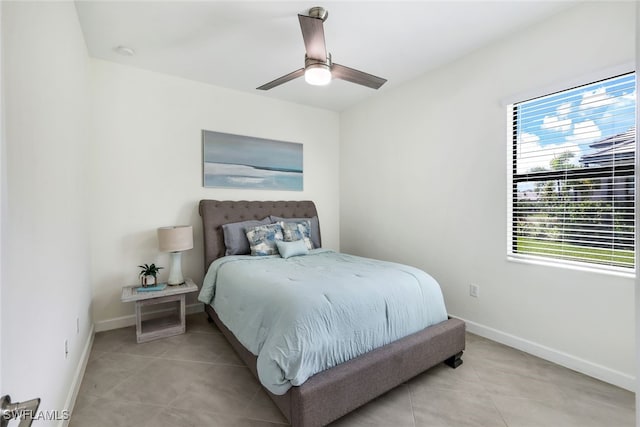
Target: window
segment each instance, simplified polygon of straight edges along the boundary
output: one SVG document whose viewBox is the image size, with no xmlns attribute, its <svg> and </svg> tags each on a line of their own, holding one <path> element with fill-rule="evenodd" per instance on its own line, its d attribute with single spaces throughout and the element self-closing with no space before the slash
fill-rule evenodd
<svg viewBox="0 0 640 427">
<path fill-rule="evenodd" d="M 517 258 L 542 259 L 567 264 L 574 264 L 632 272 L 635 268 L 635 176 L 636 100 L 637 96 L 634 72 L 564 91 L 510 105 L 511 128 L 510 137 L 510 168 L 509 256 Z"/>
</svg>

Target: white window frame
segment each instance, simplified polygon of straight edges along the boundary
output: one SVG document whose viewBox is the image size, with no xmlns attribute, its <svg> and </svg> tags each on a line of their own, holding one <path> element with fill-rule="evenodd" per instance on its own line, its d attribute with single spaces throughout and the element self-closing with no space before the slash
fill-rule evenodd
<svg viewBox="0 0 640 427">
<path fill-rule="evenodd" d="M 558 81 L 548 86 L 520 93 L 503 99 L 501 103 L 506 112 L 504 132 L 506 144 L 507 198 L 507 224 L 506 242 L 507 260 L 512 262 L 570 269 L 633 278 L 637 276 L 639 254 L 639 231 L 640 223 L 636 217 L 635 239 L 634 243 L 635 263 L 633 269 L 585 262 L 560 259 L 534 255 L 513 253 L 513 229 L 512 225 L 513 211 L 513 130 L 512 126 L 514 105 L 524 100 L 537 98 L 558 92 L 567 91 L 573 88 L 590 84 L 601 80 L 605 80 L 616 76 L 636 72 L 636 91 L 638 90 L 640 79 L 634 63 L 630 62 L 599 70 L 574 78 Z M 636 212 L 640 211 L 638 192 L 640 165 L 640 154 L 637 148 L 640 135 L 638 128 L 640 122 L 636 122 L 636 143 L 634 184 L 636 189 L 635 198 Z M 640 114 L 640 109 L 636 101 L 636 119 Z"/>
</svg>

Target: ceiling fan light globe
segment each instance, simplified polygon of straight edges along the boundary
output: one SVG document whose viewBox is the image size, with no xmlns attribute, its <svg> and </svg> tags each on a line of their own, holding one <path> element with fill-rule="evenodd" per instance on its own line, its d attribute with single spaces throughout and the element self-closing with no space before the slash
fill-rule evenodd
<svg viewBox="0 0 640 427">
<path fill-rule="evenodd" d="M 319 86 L 328 85 L 331 81 L 331 72 L 328 66 L 324 64 L 314 64 L 306 67 L 305 72 L 305 81 L 309 84 Z"/>
</svg>

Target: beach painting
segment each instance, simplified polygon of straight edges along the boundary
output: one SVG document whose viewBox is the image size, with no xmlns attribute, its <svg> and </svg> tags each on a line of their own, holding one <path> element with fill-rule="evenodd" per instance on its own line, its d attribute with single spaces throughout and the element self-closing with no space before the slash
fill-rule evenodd
<svg viewBox="0 0 640 427">
<path fill-rule="evenodd" d="M 203 187 L 215 187 L 253 189 L 303 191 L 303 144 L 203 130 L 202 134 L 203 142 Z"/>
</svg>

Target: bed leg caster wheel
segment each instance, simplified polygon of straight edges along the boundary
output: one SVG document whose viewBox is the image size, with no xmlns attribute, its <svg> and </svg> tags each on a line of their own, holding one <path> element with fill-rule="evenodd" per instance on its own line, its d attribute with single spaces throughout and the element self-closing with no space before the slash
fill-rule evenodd
<svg viewBox="0 0 640 427">
<path fill-rule="evenodd" d="M 463 363 L 462 356 L 463 352 L 461 351 L 455 355 L 445 360 L 444 363 L 454 369 L 461 365 Z"/>
</svg>

